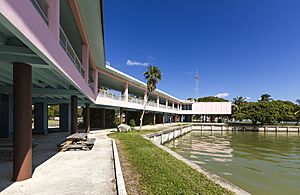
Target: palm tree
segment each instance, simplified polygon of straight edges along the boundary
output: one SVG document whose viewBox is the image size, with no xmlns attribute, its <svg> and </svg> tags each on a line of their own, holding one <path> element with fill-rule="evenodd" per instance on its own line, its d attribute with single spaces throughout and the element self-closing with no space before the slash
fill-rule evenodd
<svg viewBox="0 0 300 195">
<path fill-rule="evenodd" d="M 241 96 L 236 96 L 238 97 L 233 98 L 232 102 L 235 106 L 239 108 L 242 103 L 246 102 L 246 99 L 248 99 Z"/>
<path fill-rule="evenodd" d="M 139 130 L 141 131 L 141 128 L 143 123 L 143 119 L 145 112 L 146 107 L 148 99 L 149 93 L 153 93 L 156 89 L 156 85 L 159 83 L 162 78 L 162 76 L 161 72 L 159 68 L 155 66 L 150 65 L 147 67 L 147 71 L 145 72 L 144 73 L 145 80 L 147 80 L 147 94 L 144 103 L 144 107 L 140 120 L 140 126 Z"/>
<path fill-rule="evenodd" d="M 262 98 L 258 101 L 267 101 L 268 102 L 272 100 L 271 95 L 267 94 L 262 94 L 261 97 Z"/>
</svg>

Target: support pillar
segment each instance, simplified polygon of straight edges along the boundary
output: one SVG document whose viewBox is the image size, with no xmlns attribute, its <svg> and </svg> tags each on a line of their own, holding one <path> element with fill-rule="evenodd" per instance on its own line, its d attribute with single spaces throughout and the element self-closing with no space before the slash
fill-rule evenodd
<svg viewBox="0 0 300 195">
<path fill-rule="evenodd" d="M 153 125 L 156 125 L 156 113 L 154 111 L 153 116 Z"/>
<path fill-rule="evenodd" d="M 5 94 L 0 95 L 0 138 L 8 138 L 9 136 L 9 95 Z"/>
<path fill-rule="evenodd" d="M 57 40 L 59 43 L 60 37 L 60 1 L 58 0 L 47 0 L 48 8 L 48 24 L 49 28 L 52 32 L 54 36 Z"/>
<path fill-rule="evenodd" d="M 13 139 L 13 181 L 21 181 L 26 179 L 31 178 L 32 174 L 32 68 L 30 65 L 19 63 L 13 63 L 13 105 L 14 103 L 13 112 L 13 124 L 14 128 Z"/>
<path fill-rule="evenodd" d="M 163 112 L 162 117 L 162 122 L 164 125 L 165 121 L 165 114 Z"/>
<path fill-rule="evenodd" d="M 77 133 L 78 131 L 77 118 L 78 116 L 77 111 L 78 101 L 78 97 L 76 96 L 71 96 L 71 134 Z"/>
<path fill-rule="evenodd" d="M 125 122 L 125 116 L 124 111 L 122 107 L 120 107 L 120 111 L 119 116 L 120 120 L 120 124 L 124 124 Z"/>
<path fill-rule="evenodd" d="M 61 104 L 59 108 L 60 115 L 59 126 L 61 131 L 69 131 L 67 132 L 71 133 L 71 108 L 70 104 L 64 103 L 65 104 Z"/>
<path fill-rule="evenodd" d="M 37 132 L 43 132 L 43 134 L 48 134 L 48 105 L 45 103 L 39 102 L 41 103 L 35 103 L 34 106 L 34 131 Z"/>
<path fill-rule="evenodd" d="M 157 108 L 159 108 L 160 103 L 159 96 L 157 96 Z"/>
<path fill-rule="evenodd" d="M 89 104 L 86 104 L 86 106 L 84 110 L 84 117 L 85 131 L 87 133 L 89 133 L 90 129 L 90 109 Z"/>
<path fill-rule="evenodd" d="M 105 121 L 105 113 L 106 115 L 105 109 L 102 109 L 101 112 L 101 125 L 103 126 L 101 126 L 104 130 L 106 126 Z"/>
<path fill-rule="evenodd" d="M 124 94 L 124 100 L 128 102 L 128 93 L 129 95 L 128 83 L 126 82 L 124 87 L 124 91 L 123 96 Z"/>
</svg>

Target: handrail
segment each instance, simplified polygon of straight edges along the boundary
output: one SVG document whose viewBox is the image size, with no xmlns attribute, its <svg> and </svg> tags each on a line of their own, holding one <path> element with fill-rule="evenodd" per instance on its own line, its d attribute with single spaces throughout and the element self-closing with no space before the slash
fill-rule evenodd
<svg viewBox="0 0 300 195">
<path fill-rule="evenodd" d="M 40 1 L 36 0 L 31 0 L 32 3 L 37 10 L 38 12 L 48 25 L 48 7 L 49 7 L 48 3 L 44 0 Z"/>
<path fill-rule="evenodd" d="M 85 71 L 82 64 L 73 48 L 70 41 L 69 40 L 66 35 L 61 26 L 60 28 L 60 43 L 63 48 L 66 52 L 69 57 L 74 64 L 75 66 L 82 76 L 84 79 Z"/>
</svg>

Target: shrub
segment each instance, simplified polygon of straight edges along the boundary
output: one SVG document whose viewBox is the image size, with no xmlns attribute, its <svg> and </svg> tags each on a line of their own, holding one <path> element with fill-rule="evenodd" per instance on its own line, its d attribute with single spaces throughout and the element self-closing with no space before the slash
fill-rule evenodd
<svg viewBox="0 0 300 195">
<path fill-rule="evenodd" d="M 135 127 L 136 125 L 135 121 L 136 120 L 132 119 L 129 121 L 129 125 L 132 127 Z"/>
<path fill-rule="evenodd" d="M 121 123 L 120 119 L 117 115 L 114 119 L 114 122 L 113 122 L 116 127 L 118 127 Z"/>
</svg>

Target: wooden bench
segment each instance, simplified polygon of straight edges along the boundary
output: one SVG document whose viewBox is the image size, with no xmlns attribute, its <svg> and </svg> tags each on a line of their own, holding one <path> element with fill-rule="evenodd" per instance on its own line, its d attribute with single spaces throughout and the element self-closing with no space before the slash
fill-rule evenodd
<svg viewBox="0 0 300 195">
<path fill-rule="evenodd" d="M 69 150 L 82 150 L 89 151 L 94 146 L 95 138 L 88 139 L 87 135 L 89 135 L 86 133 L 76 133 L 67 137 L 65 141 L 57 145 L 59 151 L 63 152 Z"/>
</svg>

